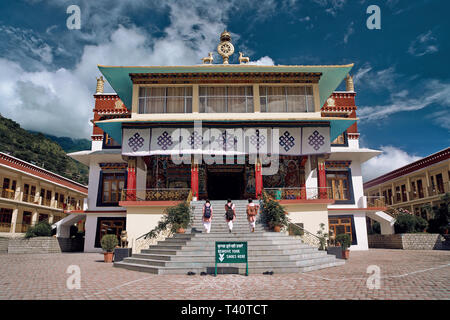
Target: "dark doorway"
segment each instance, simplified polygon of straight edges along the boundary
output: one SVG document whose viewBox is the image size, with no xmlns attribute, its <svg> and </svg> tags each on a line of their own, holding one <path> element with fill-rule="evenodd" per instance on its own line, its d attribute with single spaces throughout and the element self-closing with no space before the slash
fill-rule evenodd
<svg viewBox="0 0 450 320">
<path fill-rule="evenodd" d="M 211 200 L 224 200 L 229 198 L 235 200 L 242 199 L 243 195 L 243 187 L 244 181 L 243 172 L 212 172 L 208 171 L 207 178 L 207 186 L 208 198 Z"/>
</svg>

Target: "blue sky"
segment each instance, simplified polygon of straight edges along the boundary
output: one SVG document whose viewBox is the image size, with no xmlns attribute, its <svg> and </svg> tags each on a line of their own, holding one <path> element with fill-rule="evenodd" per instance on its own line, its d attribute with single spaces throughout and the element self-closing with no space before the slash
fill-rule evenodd
<svg viewBox="0 0 450 320">
<path fill-rule="evenodd" d="M 264 64 L 334 64 L 355 63 L 352 73 L 355 79 L 362 146 L 384 150 L 384 155 L 371 163 L 379 172 L 389 170 L 449 146 L 450 116 L 449 18 L 450 3 L 446 1 L 419 0 L 415 1 L 390 0 L 384 1 L 316 0 L 255 1 L 245 0 L 222 1 L 214 0 L 156 1 L 134 0 L 125 1 L 33 0 L 1 1 L 0 33 L 0 114 L 18 122 L 26 128 L 62 136 L 90 138 L 95 77 L 99 75 L 96 64 L 129 65 L 188 65 L 200 63 L 200 58 L 215 50 L 220 32 L 225 28 L 232 32 L 236 51 L 242 51 L 254 61 Z M 66 26 L 67 6 L 77 4 L 81 10 L 81 30 L 69 30 Z M 366 27 L 367 7 L 374 4 L 381 8 L 381 30 L 370 30 Z"/>
</svg>

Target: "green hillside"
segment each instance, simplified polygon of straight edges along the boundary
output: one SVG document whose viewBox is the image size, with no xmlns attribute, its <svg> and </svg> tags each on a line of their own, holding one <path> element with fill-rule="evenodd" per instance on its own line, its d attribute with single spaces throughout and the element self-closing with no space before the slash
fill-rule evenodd
<svg viewBox="0 0 450 320">
<path fill-rule="evenodd" d="M 0 151 L 7 153 L 13 156 L 36 165 L 53 172 L 83 184 L 87 185 L 88 181 L 88 167 L 68 157 L 62 147 L 56 142 L 51 140 L 41 133 L 33 133 L 21 128 L 19 124 L 0 115 Z"/>
<path fill-rule="evenodd" d="M 90 150 L 91 148 L 91 144 L 90 140 L 86 139 L 75 139 L 68 137 L 59 137 L 47 134 L 43 134 L 46 135 L 44 136 L 57 143 L 58 143 L 65 152 L 68 153 L 85 150 Z M 38 134 L 39 132 L 32 131 L 28 131 L 34 134 Z"/>
</svg>

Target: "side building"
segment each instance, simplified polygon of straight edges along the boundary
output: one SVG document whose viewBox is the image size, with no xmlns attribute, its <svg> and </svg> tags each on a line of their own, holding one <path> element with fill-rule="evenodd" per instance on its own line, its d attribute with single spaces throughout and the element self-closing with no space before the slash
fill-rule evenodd
<svg viewBox="0 0 450 320">
<path fill-rule="evenodd" d="M 450 193 L 450 147 L 442 150 L 364 183 L 364 193 L 373 205 L 387 206 L 389 211 L 396 211 L 402 209 L 420 216 L 428 220 L 432 218 L 427 208 L 437 206 L 443 201 L 441 198 L 446 193 Z"/>
<path fill-rule="evenodd" d="M 83 210 L 84 206 L 84 201 L 88 194 L 88 187 L 44 169 L 28 162 L 19 159 L 5 153 L 0 152 L 0 235 L 8 237 L 23 235 L 29 227 L 34 225 L 40 221 L 47 221 L 51 224 L 56 223 L 67 216 L 67 211 L 78 210 Z"/>
</svg>

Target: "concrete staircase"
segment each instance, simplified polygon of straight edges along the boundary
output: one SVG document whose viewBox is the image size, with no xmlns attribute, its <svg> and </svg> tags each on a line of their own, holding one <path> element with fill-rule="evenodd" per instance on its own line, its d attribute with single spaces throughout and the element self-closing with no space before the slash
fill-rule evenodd
<svg viewBox="0 0 450 320">
<path fill-rule="evenodd" d="M 198 274 L 202 272 L 214 273 L 215 261 L 215 241 L 248 241 L 248 256 L 249 274 L 259 274 L 269 271 L 276 273 L 293 273 L 310 271 L 344 264 L 344 260 L 339 260 L 333 255 L 328 255 L 326 251 L 321 251 L 283 233 L 265 231 L 262 225 L 257 222 L 255 232 L 251 233 L 246 217 L 246 210 L 247 200 L 232 201 L 236 206 L 236 219 L 234 223 L 233 232 L 229 233 L 228 227 L 224 215 L 224 210 L 225 201 L 211 201 L 213 208 L 213 216 L 211 232 L 206 235 L 202 223 L 202 209 L 205 201 L 197 201 L 191 203 L 194 209 L 194 217 L 191 230 L 184 234 L 177 234 L 143 250 L 138 254 L 134 254 L 120 262 L 115 262 L 114 266 L 133 270 L 159 274 L 185 274 L 190 271 Z M 245 274 L 245 264 L 218 264 L 218 273 L 232 273 Z"/>
</svg>

